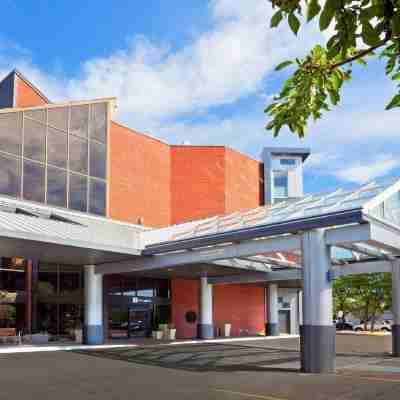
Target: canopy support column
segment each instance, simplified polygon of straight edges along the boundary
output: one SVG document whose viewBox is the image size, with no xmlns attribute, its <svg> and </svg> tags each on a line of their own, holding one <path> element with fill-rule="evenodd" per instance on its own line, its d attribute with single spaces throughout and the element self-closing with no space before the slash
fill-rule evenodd
<svg viewBox="0 0 400 400">
<path fill-rule="evenodd" d="M 198 337 L 202 339 L 210 339 L 214 337 L 213 316 L 213 296 L 212 285 L 208 283 L 207 277 L 200 277 L 200 320 L 198 326 Z"/>
<path fill-rule="evenodd" d="M 333 308 L 332 297 L 332 286 L 328 279 L 328 272 L 330 268 L 330 248 L 326 245 L 324 230 L 318 229 L 319 230 L 308 231 L 303 234 L 302 240 L 303 262 L 303 324 L 301 330 L 301 363 L 302 371 L 308 373 L 333 373 L 335 369 L 335 327 L 333 326 L 332 315 Z"/>
<path fill-rule="evenodd" d="M 279 336 L 280 333 L 279 330 L 278 303 L 278 284 L 269 284 L 267 290 L 268 294 L 267 309 L 267 313 L 266 336 Z"/>
<path fill-rule="evenodd" d="M 100 274 L 95 274 L 95 265 L 88 265 L 84 267 L 84 291 L 85 299 L 84 326 L 83 335 L 85 344 L 94 345 L 104 344 L 103 315 L 103 276 Z"/>
<path fill-rule="evenodd" d="M 393 314 L 392 337 L 392 353 L 394 357 L 400 357 L 400 261 L 397 260 L 392 262 L 392 310 Z"/>
</svg>

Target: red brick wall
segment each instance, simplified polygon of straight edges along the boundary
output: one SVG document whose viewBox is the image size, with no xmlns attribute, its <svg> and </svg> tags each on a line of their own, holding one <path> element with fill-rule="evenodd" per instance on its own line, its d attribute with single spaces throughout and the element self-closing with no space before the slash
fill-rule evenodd
<svg viewBox="0 0 400 400">
<path fill-rule="evenodd" d="M 171 146 L 171 223 L 174 224 L 186 221 L 194 220 L 225 213 L 225 147 L 219 147 Z"/>
<path fill-rule="evenodd" d="M 265 332 L 266 313 L 265 294 L 265 288 L 252 285 L 215 285 L 213 288 L 213 309 L 214 327 L 223 330 L 225 323 L 232 323 L 232 329 L 231 334 L 234 336 L 240 336 L 240 330 L 247 330 L 249 334 L 254 335 Z M 187 311 L 194 310 L 199 316 L 199 301 L 200 289 L 198 280 L 172 279 L 171 284 L 172 322 L 176 325 L 178 338 L 194 338 L 197 334 L 197 324 L 190 324 L 185 321 L 185 315 Z"/>
<path fill-rule="evenodd" d="M 214 326 L 223 330 L 225 322 L 232 324 L 232 328 L 231 332 L 232 336 L 240 336 L 240 329 L 247 330 L 249 334 L 253 335 L 265 332 L 266 311 L 265 298 L 265 288 L 253 285 L 215 285 L 213 288 Z"/>
<path fill-rule="evenodd" d="M 187 323 L 185 317 L 186 312 L 191 311 L 195 311 L 199 316 L 199 281 L 195 280 L 173 279 L 171 281 L 171 318 L 177 329 L 177 338 L 195 338 L 197 335 L 197 321 L 193 324 Z"/>
<path fill-rule="evenodd" d="M 263 189 L 260 163 L 240 153 L 226 147 L 225 158 L 225 191 L 226 195 L 225 204 L 225 212 L 229 213 L 258 207 L 262 201 L 261 193 Z"/>
<path fill-rule="evenodd" d="M 18 76 L 16 76 L 15 101 L 15 107 L 30 107 L 43 105 L 47 103 L 46 99 L 45 99 L 29 85 L 23 80 Z"/>
<path fill-rule="evenodd" d="M 111 121 L 109 163 L 109 216 L 115 219 L 134 223 L 138 223 L 138 219 L 142 218 L 144 225 L 155 227 L 167 226 L 170 222 L 170 151 L 168 145 L 144 135 Z"/>
</svg>

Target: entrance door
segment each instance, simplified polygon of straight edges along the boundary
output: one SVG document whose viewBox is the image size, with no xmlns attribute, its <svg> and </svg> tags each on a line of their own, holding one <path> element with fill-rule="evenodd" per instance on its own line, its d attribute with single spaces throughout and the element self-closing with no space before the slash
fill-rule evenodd
<svg viewBox="0 0 400 400">
<path fill-rule="evenodd" d="M 279 310 L 279 323 L 280 333 L 289 334 L 290 332 L 290 310 Z"/>
<path fill-rule="evenodd" d="M 150 335 L 151 331 L 151 312 L 150 308 L 146 307 L 137 307 L 133 306 L 129 308 L 128 317 L 128 337 L 146 337 Z"/>
</svg>

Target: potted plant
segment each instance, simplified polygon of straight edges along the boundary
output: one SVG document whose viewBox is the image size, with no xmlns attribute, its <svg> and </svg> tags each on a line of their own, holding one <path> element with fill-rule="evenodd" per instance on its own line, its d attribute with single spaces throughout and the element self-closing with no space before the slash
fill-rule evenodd
<svg viewBox="0 0 400 400">
<path fill-rule="evenodd" d="M 174 324 L 169 324 L 169 335 L 168 339 L 171 340 L 175 340 L 176 338 L 176 328 Z"/>
</svg>

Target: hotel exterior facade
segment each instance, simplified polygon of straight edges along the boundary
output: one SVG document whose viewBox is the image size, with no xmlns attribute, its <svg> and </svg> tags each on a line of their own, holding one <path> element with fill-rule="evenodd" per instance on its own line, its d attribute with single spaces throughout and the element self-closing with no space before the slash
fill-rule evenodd
<svg viewBox="0 0 400 400">
<path fill-rule="evenodd" d="M 105 99 L 54 104 L 18 71 L 12 71 L 0 84 L 0 207 L 2 211 L 12 208 L 16 214 L 29 219 L 43 216 L 58 221 L 70 221 L 74 224 L 110 220 L 129 225 L 138 232 L 253 209 L 272 201 L 274 191 L 277 199 L 301 196 L 301 164 L 308 155 L 308 151 L 265 149 L 263 156 L 265 164 L 224 146 L 202 146 L 170 145 L 126 127 L 112 120 L 116 99 Z M 84 267 L 69 259 L 68 252 L 56 264 L 43 261 L 39 255 L 23 251 L 1 257 L 0 282 L 0 328 L 11 328 L 21 332 L 47 332 L 59 340 L 70 337 L 71 330 L 84 323 Z M 197 270 L 165 271 L 153 274 L 108 274 L 103 277 L 104 315 L 104 339 L 142 335 L 146 336 L 161 323 L 175 325 L 178 338 L 197 338 L 200 307 L 201 277 L 218 276 L 224 272 L 216 266 L 199 265 Z M 268 290 L 265 284 L 250 284 L 230 284 L 215 286 L 213 293 L 213 326 L 209 336 L 222 335 L 225 324 L 231 324 L 231 335 L 265 335 L 268 324 Z M 299 298 L 300 285 L 290 283 L 275 293 L 278 302 L 281 330 L 293 333 L 298 332 Z"/>
</svg>

